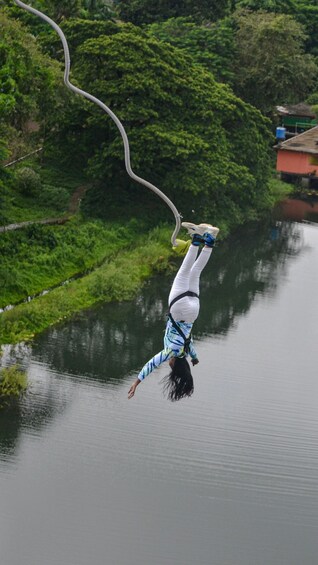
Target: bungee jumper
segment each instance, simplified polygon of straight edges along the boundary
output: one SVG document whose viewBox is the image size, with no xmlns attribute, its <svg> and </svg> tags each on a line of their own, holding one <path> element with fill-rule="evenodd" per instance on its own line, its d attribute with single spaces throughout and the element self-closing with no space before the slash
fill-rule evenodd
<svg viewBox="0 0 318 565">
<path fill-rule="evenodd" d="M 183 222 L 182 226 L 186 228 L 191 237 L 187 253 L 175 278 L 169 296 L 169 310 L 164 339 L 164 349 L 158 353 L 147 362 L 141 370 L 137 378 L 131 386 L 128 392 L 129 399 L 134 396 L 137 386 L 155 369 L 168 360 L 171 371 L 164 379 L 164 392 L 171 401 L 176 401 L 182 398 L 191 396 L 194 390 L 193 379 L 187 358 L 190 354 L 192 366 L 195 366 L 199 361 L 193 343 L 191 335 L 193 323 L 198 317 L 200 305 L 199 298 L 199 290 L 200 276 L 210 257 L 219 229 L 209 224 L 201 224 L 197 225 L 189 222 Z M 204 244 L 200 254 L 198 254 L 201 244 Z"/>
<path fill-rule="evenodd" d="M 200 276 L 210 257 L 219 229 L 208 224 L 201 224 L 197 225 L 189 222 L 183 222 L 182 226 L 186 228 L 191 237 L 189 248 L 181 266 L 175 278 L 169 297 L 170 310 L 164 340 L 164 349 L 150 360 L 143 368 L 128 392 L 128 398 L 132 398 L 141 381 L 163 362 L 169 360 L 171 371 L 165 381 L 164 389 L 168 397 L 173 401 L 192 395 L 193 391 L 193 380 L 187 356 L 191 356 L 192 365 L 199 363 L 192 341 L 191 330 L 199 312 L 199 284 Z M 112 110 L 96 97 L 72 84 L 69 79 L 71 66 L 69 48 L 66 38 L 60 27 L 50 17 L 20 0 L 14 0 L 15 4 L 21 8 L 39 17 L 51 26 L 58 34 L 62 42 L 65 62 L 64 83 L 71 91 L 84 97 L 97 105 L 110 116 L 116 125 L 122 137 L 124 148 L 125 167 L 128 174 L 132 179 L 154 192 L 169 206 L 175 217 L 175 228 L 171 237 L 172 244 L 181 255 L 186 244 L 176 239 L 181 226 L 181 216 L 172 201 L 163 192 L 150 182 L 136 175 L 131 168 L 129 140 L 123 124 Z M 203 248 L 198 257 L 199 246 L 203 243 Z"/>
</svg>

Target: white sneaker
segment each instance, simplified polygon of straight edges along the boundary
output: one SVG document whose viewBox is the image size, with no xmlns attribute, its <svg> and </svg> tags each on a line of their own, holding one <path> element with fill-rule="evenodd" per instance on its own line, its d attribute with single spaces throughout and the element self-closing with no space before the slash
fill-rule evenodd
<svg viewBox="0 0 318 565">
<path fill-rule="evenodd" d="M 196 234 L 202 237 L 207 233 L 212 235 L 215 239 L 216 238 L 219 232 L 219 228 L 212 226 L 213 225 L 203 223 L 198 225 L 195 224 L 190 222 L 182 222 L 182 226 L 187 229 L 189 234 L 193 236 L 194 235 Z"/>
</svg>

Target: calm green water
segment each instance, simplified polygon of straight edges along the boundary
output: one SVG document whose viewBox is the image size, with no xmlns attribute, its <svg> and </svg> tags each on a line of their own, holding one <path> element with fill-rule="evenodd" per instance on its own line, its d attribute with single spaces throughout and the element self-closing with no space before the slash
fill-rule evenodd
<svg viewBox="0 0 318 565">
<path fill-rule="evenodd" d="M 318 403 L 317 360 L 318 226 L 292 223 L 242 232 L 240 236 L 218 247 L 202 277 L 201 314 L 194 328 L 200 363 L 194 370 L 195 394 L 191 399 L 172 404 L 162 397 L 160 381 L 168 369 L 162 368 L 140 385 L 134 399 L 126 400 L 129 385 L 145 361 L 161 347 L 165 322 L 166 301 L 172 276 L 154 278 L 132 303 L 99 307 L 41 335 L 31 346 L 5 350 L 4 364 L 19 360 L 28 370 L 31 387 L 20 409 L 0 415 L 0 565 L 318 565 Z"/>
</svg>

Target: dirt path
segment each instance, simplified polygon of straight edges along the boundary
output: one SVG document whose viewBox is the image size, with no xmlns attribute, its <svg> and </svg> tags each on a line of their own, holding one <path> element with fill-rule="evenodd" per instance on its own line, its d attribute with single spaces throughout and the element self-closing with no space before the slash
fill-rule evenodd
<svg viewBox="0 0 318 565">
<path fill-rule="evenodd" d="M 87 184 L 85 185 L 79 186 L 74 192 L 71 197 L 69 205 L 69 214 L 74 214 L 78 212 L 80 205 L 80 203 L 85 193 L 91 185 Z"/>
</svg>

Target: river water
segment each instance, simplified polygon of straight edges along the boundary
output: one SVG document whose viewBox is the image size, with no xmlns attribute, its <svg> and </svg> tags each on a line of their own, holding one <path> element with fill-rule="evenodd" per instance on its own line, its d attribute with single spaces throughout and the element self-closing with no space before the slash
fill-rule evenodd
<svg viewBox="0 0 318 565">
<path fill-rule="evenodd" d="M 5 350 L 3 363 L 21 362 L 29 372 L 30 388 L 20 407 L 0 415 L 0 564 L 10 565 L 317 565 L 318 561 L 318 394 L 317 361 L 318 225 L 296 223 L 281 223 L 243 231 L 214 250 L 210 263 L 202 275 L 201 311 L 194 330 L 200 364 L 193 369 L 196 390 L 192 398 L 171 404 L 162 395 L 160 381 L 168 370 L 163 366 L 140 385 L 133 400 L 127 401 L 128 387 L 145 361 L 161 348 L 165 320 L 166 302 L 173 273 L 152 279 L 133 302 L 100 306 L 43 333 L 30 345 Z"/>
</svg>

